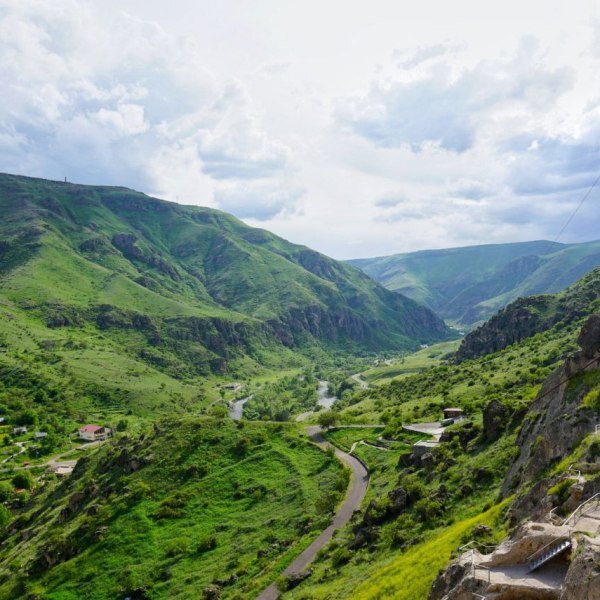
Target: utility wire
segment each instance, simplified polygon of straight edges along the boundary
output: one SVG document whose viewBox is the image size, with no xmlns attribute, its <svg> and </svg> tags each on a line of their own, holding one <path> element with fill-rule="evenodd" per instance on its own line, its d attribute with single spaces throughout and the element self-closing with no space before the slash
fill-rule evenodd
<svg viewBox="0 0 600 600">
<path fill-rule="evenodd" d="M 577 206 L 573 212 L 567 220 L 554 240 L 556 243 L 578 212 L 589 196 L 596 186 L 600 181 L 600 173 L 590 187 L 584 195 Z"/>
</svg>

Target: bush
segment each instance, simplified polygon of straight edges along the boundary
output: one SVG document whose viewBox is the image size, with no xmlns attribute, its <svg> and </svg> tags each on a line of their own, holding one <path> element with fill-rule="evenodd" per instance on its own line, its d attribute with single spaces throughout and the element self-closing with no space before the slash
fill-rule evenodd
<svg viewBox="0 0 600 600">
<path fill-rule="evenodd" d="M 8 482 L 2 481 L 0 484 L 0 503 L 8 501 L 12 495 L 13 491 L 12 486 Z"/>
<path fill-rule="evenodd" d="M 338 421 L 338 414 L 333 411 L 325 411 L 327 412 L 322 412 L 318 414 L 317 420 L 318 424 L 322 427 L 328 429 L 334 426 Z"/>
<path fill-rule="evenodd" d="M 215 549 L 217 545 L 217 541 L 215 535 L 210 535 L 200 539 L 196 547 L 196 553 L 201 554 Z"/>
<path fill-rule="evenodd" d="M 339 548 L 332 553 L 331 558 L 332 566 L 336 569 L 338 569 L 345 564 L 349 562 L 352 557 L 352 553 L 347 548 L 343 547 Z"/>
<path fill-rule="evenodd" d="M 33 479 L 31 475 L 28 471 L 21 471 L 13 476 L 12 480 L 11 480 L 14 487 L 20 489 L 31 489 L 33 485 Z"/>
<path fill-rule="evenodd" d="M 3 528 L 7 526 L 10 522 L 12 518 L 11 514 L 8 509 L 4 506 L 0 505 L 0 528 Z"/>
<path fill-rule="evenodd" d="M 415 510 L 423 520 L 430 520 L 441 513 L 442 508 L 440 503 L 435 500 L 431 500 L 427 498 L 423 498 L 415 504 Z"/>
</svg>

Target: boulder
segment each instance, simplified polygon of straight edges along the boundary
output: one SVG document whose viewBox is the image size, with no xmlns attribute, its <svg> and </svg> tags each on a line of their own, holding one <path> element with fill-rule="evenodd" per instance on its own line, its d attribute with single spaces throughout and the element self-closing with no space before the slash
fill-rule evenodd
<svg viewBox="0 0 600 600">
<path fill-rule="evenodd" d="M 594 314 L 588 318 L 582 329 L 578 338 L 578 343 L 582 350 L 583 355 L 587 358 L 592 358 L 600 352 L 600 314 Z"/>
<path fill-rule="evenodd" d="M 563 586 L 563 590 L 560 596 L 561 600 L 600 600 L 600 572 L 597 566 L 600 561 L 600 548 L 592 544 L 584 537 L 578 546 L 578 550 L 574 555 Z"/>
<path fill-rule="evenodd" d="M 500 437 L 508 422 L 510 414 L 508 408 L 503 404 L 497 400 L 493 399 L 485 407 L 483 413 L 483 434 L 487 442 L 491 442 L 496 440 Z"/>
</svg>

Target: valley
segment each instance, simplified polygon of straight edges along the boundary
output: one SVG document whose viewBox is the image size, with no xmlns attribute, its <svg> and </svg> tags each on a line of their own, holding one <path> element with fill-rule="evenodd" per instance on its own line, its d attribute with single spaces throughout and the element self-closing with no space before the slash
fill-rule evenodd
<svg viewBox="0 0 600 600">
<path fill-rule="evenodd" d="M 440 599 L 457 584 L 467 590 L 472 583 L 465 572 L 459 582 L 443 574 L 465 544 L 497 545 L 524 523 L 546 519 L 546 512 L 567 513 L 576 498 L 583 501 L 597 493 L 595 426 L 599 423 L 597 361 L 600 339 L 594 315 L 600 313 L 600 268 L 582 270 L 594 262 L 595 243 L 575 248 L 542 245 L 495 250 L 497 268 L 526 250 L 543 249 L 544 270 L 574 261 L 556 293 L 511 297 L 484 322 L 461 335 L 429 308 L 385 288 L 354 268 L 244 224 L 224 212 L 163 202 L 123 188 L 84 186 L 4 175 L 0 177 L 0 204 L 9 217 L 0 223 L 0 600 L 33 600 L 202 598 L 327 599 L 359 598 Z M 470 267 L 473 278 L 498 277 L 492 271 Z M 481 317 L 480 299 L 462 299 Z M 572 481 L 571 464 L 584 475 Z"/>
</svg>

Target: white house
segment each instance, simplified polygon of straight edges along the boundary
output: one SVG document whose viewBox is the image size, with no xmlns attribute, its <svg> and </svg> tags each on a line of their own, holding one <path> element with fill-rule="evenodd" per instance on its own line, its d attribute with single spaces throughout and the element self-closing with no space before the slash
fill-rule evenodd
<svg viewBox="0 0 600 600">
<path fill-rule="evenodd" d="M 97 425 L 85 425 L 79 429 L 79 438 L 88 441 L 92 441 L 105 440 L 110 436 L 112 432 L 110 428 L 105 427 Z"/>
<path fill-rule="evenodd" d="M 40 431 L 38 431 L 34 433 L 34 439 L 38 440 L 47 437 L 48 433 L 46 432 Z"/>
<path fill-rule="evenodd" d="M 26 434 L 27 432 L 28 431 L 26 426 L 19 426 L 13 428 L 13 435 L 17 435 Z"/>
</svg>

